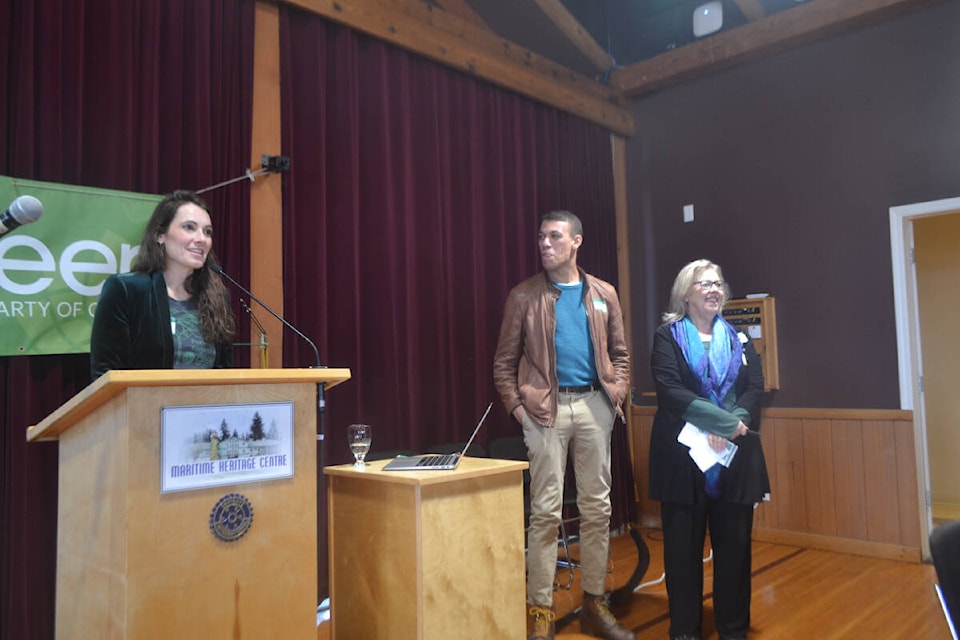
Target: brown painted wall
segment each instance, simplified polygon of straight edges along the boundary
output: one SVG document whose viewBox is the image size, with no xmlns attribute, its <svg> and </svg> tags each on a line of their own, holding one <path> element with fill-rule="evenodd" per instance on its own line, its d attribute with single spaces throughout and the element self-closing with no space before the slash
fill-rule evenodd
<svg viewBox="0 0 960 640">
<path fill-rule="evenodd" d="M 752 292 L 771 292 L 777 300 L 781 390 L 769 394 L 772 407 L 900 408 L 889 228 L 889 206 L 960 196 L 960 3 L 944 2 L 893 20 L 721 72 L 638 99 L 634 106 L 639 133 L 627 143 L 636 393 L 652 390 L 648 353 L 676 271 L 691 258 L 708 257 L 720 263 L 736 297 Z M 695 204 L 695 222 L 683 224 L 682 207 Z"/>
</svg>

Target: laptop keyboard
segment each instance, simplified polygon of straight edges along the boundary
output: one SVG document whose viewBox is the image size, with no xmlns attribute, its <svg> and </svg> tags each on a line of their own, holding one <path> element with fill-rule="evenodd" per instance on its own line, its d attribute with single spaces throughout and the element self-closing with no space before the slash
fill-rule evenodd
<svg viewBox="0 0 960 640">
<path fill-rule="evenodd" d="M 453 462 L 455 457 L 449 454 L 443 455 L 432 455 L 423 457 L 418 461 L 417 466 L 435 466 L 443 464 L 449 464 Z"/>
</svg>

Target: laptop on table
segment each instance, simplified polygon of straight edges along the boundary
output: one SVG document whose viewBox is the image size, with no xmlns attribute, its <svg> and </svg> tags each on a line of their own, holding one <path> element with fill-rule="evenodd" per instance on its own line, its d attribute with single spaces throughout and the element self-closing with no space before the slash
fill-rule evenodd
<svg viewBox="0 0 960 640">
<path fill-rule="evenodd" d="M 428 454 L 405 457 L 396 457 L 383 467 L 383 471 L 412 470 L 454 470 L 471 445 L 492 407 L 493 401 L 487 407 L 461 452 L 448 454 Z"/>
</svg>

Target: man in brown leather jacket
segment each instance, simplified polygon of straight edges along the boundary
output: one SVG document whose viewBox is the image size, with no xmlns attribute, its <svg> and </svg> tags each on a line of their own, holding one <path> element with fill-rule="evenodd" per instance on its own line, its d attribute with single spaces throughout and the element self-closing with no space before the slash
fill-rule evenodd
<svg viewBox="0 0 960 640">
<path fill-rule="evenodd" d="M 613 286 L 577 268 L 577 252 L 583 241 L 581 221 L 567 210 L 544 214 L 537 239 L 544 271 L 517 285 L 508 295 L 493 367 L 495 384 L 505 408 L 522 426 L 530 460 L 531 506 L 527 544 L 527 596 L 532 629 L 529 638 L 554 638 L 554 613 L 552 604 L 558 530 L 561 518 L 564 477 L 569 449 L 574 459 L 580 518 L 580 546 L 584 603 L 580 613 L 581 631 L 612 640 L 634 639 L 634 634 L 617 623 L 604 598 L 609 539 L 611 468 L 611 432 L 616 417 L 623 419 L 623 408 L 630 386 L 630 365 L 619 299 Z"/>
</svg>

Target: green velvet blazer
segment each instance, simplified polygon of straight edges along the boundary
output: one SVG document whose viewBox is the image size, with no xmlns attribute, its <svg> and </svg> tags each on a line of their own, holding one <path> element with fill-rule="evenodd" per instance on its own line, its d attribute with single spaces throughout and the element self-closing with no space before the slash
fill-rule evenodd
<svg viewBox="0 0 960 640">
<path fill-rule="evenodd" d="M 107 371 L 114 369 L 173 369 L 174 350 L 168 296 L 162 271 L 151 274 L 127 273 L 110 276 L 104 283 L 95 313 L 91 337 L 91 376 L 94 380 Z M 215 368 L 226 368 L 232 366 L 232 345 L 228 343 L 216 344 Z"/>
</svg>

